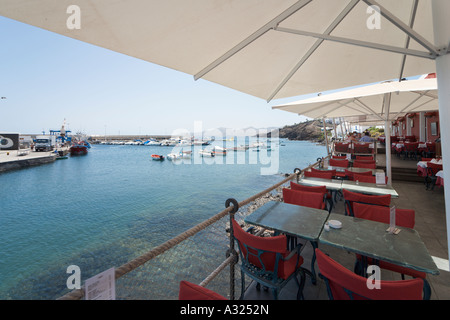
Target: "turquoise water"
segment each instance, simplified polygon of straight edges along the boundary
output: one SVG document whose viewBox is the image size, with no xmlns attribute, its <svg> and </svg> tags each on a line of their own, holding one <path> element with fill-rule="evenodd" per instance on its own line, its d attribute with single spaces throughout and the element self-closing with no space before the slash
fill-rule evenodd
<svg viewBox="0 0 450 320">
<path fill-rule="evenodd" d="M 154 153 L 166 155 L 171 152 L 172 147 L 93 145 L 88 155 L 72 157 L 49 164 L 0 174 L 0 299 L 54 299 L 66 291 L 67 267 L 72 264 L 94 266 L 96 270 L 105 270 L 113 266 L 119 266 L 136 257 L 142 250 L 154 247 L 223 210 L 226 199 L 231 197 L 241 201 L 280 181 L 283 173 L 292 173 L 295 168 L 304 168 L 318 157 L 326 154 L 326 148 L 309 142 L 286 141 L 284 146 L 272 144 L 274 150 L 269 153 L 249 150 L 245 152 L 232 152 L 220 159 L 208 159 L 199 157 L 194 149 L 192 160 L 182 160 L 186 163 L 166 161 L 152 161 L 150 155 Z M 274 174 L 264 175 L 260 171 L 270 167 L 276 170 Z M 129 241 L 143 244 L 132 247 L 119 245 Z"/>
</svg>

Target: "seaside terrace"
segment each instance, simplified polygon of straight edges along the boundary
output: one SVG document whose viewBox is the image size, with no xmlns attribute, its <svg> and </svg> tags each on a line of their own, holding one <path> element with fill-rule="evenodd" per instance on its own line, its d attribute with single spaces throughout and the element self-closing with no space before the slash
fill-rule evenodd
<svg viewBox="0 0 450 320">
<path fill-rule="evenodd" d="M 138 0 L 131 7 L 127 1 L 99 2 L 80 0 L 68 10 L 67 2 L 43 1 L 37 6 L 34 1 L 0 0 L 0 15 L 82 41 L 192 75 L 195 80 L 204 79 L 267 101 L 315 93 L 308 108 L 299 109 L 291 103 L 284 104 L 284 110 L 317 119 L 371 116 L 384 125 L 386 148 L 376 141 L 374 157 L 366 183 L 358 175 L 356 153 L 351 157 L 344 155 L 340 166 L 332 163 L 331 157 L 346 154 L 327 144 L 328 153 L 316 163 L 307 168 L 292 168 L 292 173 L 272 187 L 244 200 L 224 195 L 225 208 L 202 223 L 115 269 L 116 298 L 121 299 L 187 299 L 222 298 L 238 300 L 242 291 L 244 300 L 263 300 L 275 297 L 270 284 L 259 275 L 263 259 L 252 247 L 270 241 L 269 249 L 278 253 L 269 256 L 270 269 L 282 279 L 293 277 L 275 298 L 285 300 L 326 300 L 330 298 L 328 287 L 332 275 L 350 280 L 341 285 L 356 283 L 361 284 L 343 292 L 350 298 L 358 286 L 359 296 L 379 298 L 428 298 L 432 300 L 450 299 L 448 249 L 450 194 L 442 182 L 450 179 L 450 172 L 442 170 L 442 177 L 426 170 L 427 178 L 418 176 L 418 163 L 425 155 L 391 143 L 391 137 L 405 136 L 419 126 L 418 141 L 424 142 L 442 141 L 442 166 L 449 164 L 450 127 L 445 120 L 450 118 L 450 19 L 450 1 L 393 0 L 389 1 L 363 0 L 216 1 L 212 4 L 179 1 L 169 2 Z M 382 92 L 371 105 L 363 101 L 360 95 L 346 96 L 333 107 L 325 92 L 382 81 L 390 89 Z M 376 208 L 384 217 L 353 218 L 354 211 L 373 210 L 355 203 L 350 212 L 348 192 L 360 189 L 360 194 L 389 195 L 389 204 Z M 371 265 L 381 266 L 381 281 L 393 291 L 385 296 L 369 289 L 365 271 Z M 300 190 L 295 204 L 288 203 L 288 188 L 293 192 L 294 186 L 326 187 L 323 194 L 310 192 L 301 196 L 309 203 L 318 198 L 315 209 L 300 203 Z M 266 205 L 296 208 L 288 211 L 296 223 L 282 224 L 283 219 L 268 219 L 272 228 L 259 227 L 260 220 L 275 212 Z M 434 87 L 407 87 L 415 83 L 410 78 L 434 74 Z M 68 292 L 59 299 L 77 300 L 86 298 L 84 287 Z M 333 171 L 329 178 L 307 177 L 308 171 Z M 425 113 L 438 111 L 436 119 L 427 126 Z M 418 95 L 417 99 L 404 103 L 403 91 Z M 414 126 L 408 117 L 416 112 L 422 114 Z M 252 278 L 247 277 L 242 289 L 241 265 Z M 162 280 L 161 273 L 173 275 L 170 281 Z M 415 105 L 419 98 L 430 98 L 426 103 Z M 346 168 L 342 170 L 327 170 L 329 166 Z M 390 229 L 395 212 L 396 228 Z M 440 161 L 434 151 L 429 157 Z M 411 211 L 400 213 L 407 209 L 414 210 L 413 222 Z M 236 238 L 249 246 L 238 245 Z M 246 256 L 253 266 L 245 265 Z M 279 245 L 285 240 L 287 249 Z M 406 280 L 402 280 L 401 273 L 406 273 Z M 193 285 L 185 287 L 185 280 Z M 318 108 L 314 103 L 325 103 Z"/>
</svg>

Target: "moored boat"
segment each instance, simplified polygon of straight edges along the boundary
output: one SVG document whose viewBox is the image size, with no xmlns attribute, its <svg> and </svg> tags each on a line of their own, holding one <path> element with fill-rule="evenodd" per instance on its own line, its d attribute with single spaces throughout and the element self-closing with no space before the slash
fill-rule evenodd
<svg viewBox="0 0 450 320">
<path fill-rule="evenodd" d="M 164 160 L 164 156 L 162 155 L 152 154 L 151 156 L 153 160 L 161 161 Z"/>
<path fill-rule="evenodd" d="M 74 142 L 72 146 L 70 148 L 70 154 L 73 155 L 84 155 L 88 153 L 88 149 L 90 148 L 90 144 L 84 141 L 76 141 L 78 142 Z"/>
<path fill-rule="evenodd" d="M 215 146 L 213 150 L 214 151 L 212 151 L 215 156 L 226 156 L 227 151 L 226 150 L 226 149 L 216 146 Z"/>
<path fill-rule="evenodd" d="M 213 157 L 215 156 L 214 152 L 205 150 L 200 150 L 202 151 L 199 151 L 200 156 L 205 157 Z"/>
</svg>

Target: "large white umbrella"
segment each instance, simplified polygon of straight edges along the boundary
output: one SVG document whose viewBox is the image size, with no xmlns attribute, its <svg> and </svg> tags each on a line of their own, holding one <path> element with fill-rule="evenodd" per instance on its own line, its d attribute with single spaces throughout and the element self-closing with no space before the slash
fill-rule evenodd
<svg viewBox="0 0 450 320">
<path fill-rule="evenodd" d="M 190 74 L 197 79 L 204 79 L 268 100 L 370 83 L 388 79 L 406 77 L 433 72 L 435 68 L 434 59 L 438 53 L 433 44 L 431 1 L 399 0 L 386 0 L 378 2 L 371 0 L 160 0 L 0 0 L 0 15 L 115 51 Z M 375 5 L 382 11 L 376 12 L 368 5 Z"/>
<path fill-rule="evenodd" d="M 0 15 L 115 51 L 190 74 L 196 79 L 205 79 L 268 100 L 317 92 L 436 72 L 439 89 L 439 109 L 441 119 L 450 119 L 450 56 L 448 52 L 450 40 L 450 1 L 444 0 L 235 0 L 0 0 Z M 450 139 L 450 126 L 441 120 L 444 167 L 450 167 L 450 148 L 446 147 Z M 448 238 L 450 242 L 450 188 L 445 188 Z M 444 179 L 450 182 L 450 170 L 444 170 Z"/>
<path fill-rule="evenodd" d="M 348 89 L 344 89 L 339 91 L 328 94 L 319 94 L 315 97 L 303 99 L 293 102 L 274 106 L 271 108 L 295 113 L 312 118 L 336 118 L 341 117 L 364 116 L 370 118 L 369 120 L 380 120 L 393 119 L 397 118 L 399 114 L 424 111 L 435 110 L 439 108 L 438 102 L 437 81 L 434 77 L 428 79 L 424 79 L 401 81 L 390 81 Z M 387 114 L 383 104 L 384 95 L 391 92 L 390 112 Z"/>
<path fill-rule="evenodd" d="M 343 90 L 328 94 L 320 94 L 315 97 L 309 98 L 286 104 L 274 106 L 273 108 L 286 111 L 313 118 L 326 118 L 344 117 L 348 120 L 353 120 L 359 118 L 364 121 L 385 121 L 386 149 L 386 169 L 390 184 L 392 180 L 390 144 L 390 121 L 398 117 L 398 115 L 411 112 L 434 110 L 438 110 L 437 87 L 437 79 L 422 77 L 416 80 L 394 81 L 388 81 L 380 83 Z"/>
</svg>

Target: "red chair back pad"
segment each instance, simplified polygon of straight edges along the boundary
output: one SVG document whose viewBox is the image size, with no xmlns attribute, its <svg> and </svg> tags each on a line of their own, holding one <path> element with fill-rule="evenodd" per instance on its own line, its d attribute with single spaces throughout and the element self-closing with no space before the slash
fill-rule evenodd
<svg viewBox="0 0 450 320">
<path fill-rule="evenodd" d="M 195 284 L 191 283 L 187 281 L 181 281 L 180 283 L 179 296 L 179 300 L 227 300 L 226 298 L 220 295 L 213 291 Z"/>
<path fill-rule="evenodd" d="M 361 161 L 354 161 L 353 166 L 353 167 L 358 168 L 363 168 L 376 169 L 376 164 L 375 162 Z"/>
<path fill-rule="evenodd" d="M 334 174 L 330 171 L 325 171 L 321 172 L 315 171 L 304 171 L 305 178 L 306 177 L 312 177 L 326 179 L 332 179 L 333 175 Z"/>
<path fill-rule="evenodd" d="M 291 189 L 293 190 L 311 192 L 315 192 L 323 194 L 328 192 L 327 191 L 326 186 L 306 186 L 300 185 L 291 181 L 290 184 Z"/>
<path fill-rule="evenodd" d="M 353 212 L 353 203 L 356 202 L 362 202 L 362 203 L 378 205 L 383 206 L 389 206 L 391 201 L 391 195 L 367 195 L 349 191 L 350 190 L 343 189 L 342 191 L 345 200 L 350 202 L 351 209 Z M 346 210 L 347 212 L 347 207 Z"/>
<path fill-rule="evenodd" d="M 263 253 L 260 257 L 264 264 L 264 267 L 269 271 L 273 271 L 275 266 L 277 253 L 281 254 L 282 257 L 286 257 L 289 253 L 286 248 L 287 246 L 287 239 L 285 235 L 270 237 L 258 237 L 244 231 L 237 222 L 233 219 L 233 230 L 234 236 L 238 241 L 240 249 L 244 257 L 247 257 L 247 249 L 243 244 L 249 246 L 248 262 L 249 262 L 259 268 L 262 268 L 261 262 L 255 254 L 257 255 L 256 249 L 271 251 Z M 278 264 L 278 277 L 285 279 L 298 267 L 295 264 L 297 260 L 295 256 L 287 261 L 280 260 Z M 301 256 L 299 260 L 299 266 L 303 261 Z"/>
<path fill-rule="evenodd" d="M 388 207 L 358 203 L 353 203 L 353 210 L 355 217 L 370 220 L 388 224 L 390 223 L 390 208 Z M 396 225 L 403 227 L 410 228 L 414 228 L 415 224 L 415 211 L 410 209 L 396 209 Z"/>
<path fill-rule="evenodd" d="M 346 160 L 331 159 L 329 160 L 329 164 L 330 166 L 341 167 L 348 167 L 349 162 L 350 161 Z"/>
<path fill-rule="evenodd" d="M 324 195 L 316 192 L 308 192 L 289 189 L 283 187 L 283 198 L 285 203 L 293 204 L 312 208 L 321 209 L 325 209 Z"/>
<path fill-rule="evenodd" d="M 320 274 L 327 278 L 333 295 L 333 298 L 337 300 L 347 300 L 351 298 L 343 288 L 353 292 L 353 299 L 358 300 L 372 299 L 375 300 L 422 300 L 423 281 L 418 279 L 395 281 L 380 281 L 381 290 L 369 289 L 367 285 L 367 279 L 358 275 L 344 267 L 326 255 L 318 249 L 316 249 L 316 256 Z"/>
<path fill-rule="evenodd" d="M 432 169 L 433 175 L 436 175 L 437 172 L 441 170 L 443 170 L 443 165 L 430 162 L 427 162 L 427 167 Z"/>
</svg>

